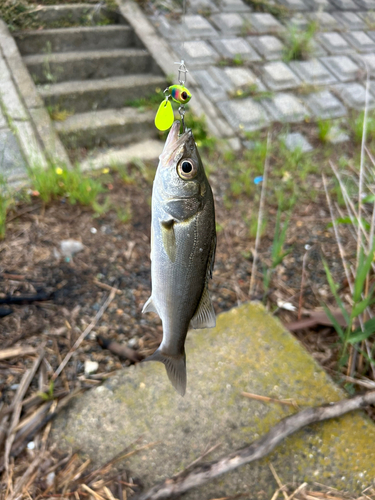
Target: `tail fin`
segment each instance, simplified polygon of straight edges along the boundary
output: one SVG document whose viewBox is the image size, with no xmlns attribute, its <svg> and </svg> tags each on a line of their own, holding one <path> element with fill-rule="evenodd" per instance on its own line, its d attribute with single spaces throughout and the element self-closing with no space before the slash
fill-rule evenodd
<svg viewBox="0 0 375 500">
<path fill-rule="evenodd" d="M 170 356 L 166 355 L 161 352 L 159 347 L 155 352 L 143 361 L 158 361 L 162 362 L 165 366 L 169 379 L 174 387 L 181 396 L 184 396 L 186 389 L 186 360 L 185 351 L 179 356 Z"/>
</svg>

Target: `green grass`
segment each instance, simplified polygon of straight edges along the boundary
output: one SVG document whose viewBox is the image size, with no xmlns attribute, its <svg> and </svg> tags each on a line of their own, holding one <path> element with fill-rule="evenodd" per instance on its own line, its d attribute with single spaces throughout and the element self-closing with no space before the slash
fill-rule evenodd
<svg viewBox="0 0 375 500">
<path fill-rule="evenodd" d="M 245 4 L 246 3 L 256 12 L 263 12 L 272 14 L 275 17 L 280 20 L 286 19 L 290 16 L 290 12 L 286 7 L 275 2 L 270 2 L 267 0 L 245 0 Z"/>
<path fill-rule="evenodd" d="M 317 24 L 314 22 L 310 22 L 306 29 L 300 29 L 296 26 L 290 23 L 289 22 L 288 28 L 284 36 L 284 41 L 285 47 L 283 56 L 283 60 L 287 62 L 295 60 L 304 60 L 310 58 L 312 51 L 312 40 L 317 28 Z"/>
<path fill-rule="evenodd" d="M 356 144 L 361 144 L 362 138 L 363 127 L 364 117 L 364 113 L 363 111 L 358 114 L 353 116 L 348 120 L 349 126 L 350 131 L 354 140 Z M 366 135 L 367 139 L 367 143 L 373 143 L 375 140 L 375 113 L 373 110 L 369 110 L 367 118 L 367 131 Z"/>
</svg>

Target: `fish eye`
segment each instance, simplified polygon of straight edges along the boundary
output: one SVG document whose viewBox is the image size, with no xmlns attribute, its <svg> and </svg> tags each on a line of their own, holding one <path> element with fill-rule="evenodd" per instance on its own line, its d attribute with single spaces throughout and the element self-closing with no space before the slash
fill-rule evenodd
<svg viewBox="0 0 375 500">
<path fill-rule="evenodd" d="M 188 96 L 186 91 L 183 91 L 181 95 L 182 99 L 185 100 L 186 100 Z"/>
<path fill-rule="evenodd" d="M 180 177 L 184 180 L 189 180 L 194 178 L 197 174 L 198 170 L 195 164 L 192 160 L 184 159 L 178 164 L 177 168 L 177 172 Z"/>
</svg>

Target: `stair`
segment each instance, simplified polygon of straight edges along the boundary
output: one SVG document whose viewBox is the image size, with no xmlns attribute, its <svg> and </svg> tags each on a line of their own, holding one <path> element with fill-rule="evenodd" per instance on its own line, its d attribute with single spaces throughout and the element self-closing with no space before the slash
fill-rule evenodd
<svg viewBox="0 0 375 500">
<path fill-rule="evenodd" d="M 14 37 L 26 65 L 37 86 L 38 91 L 54 120 L 55 128 L 71 159 L 80 162 L 84 168 L 98 168 L 131 159 L 135 153 L 148 159 L 161 153 L 157 141 L 158 134 L 153 122 L 154 111 L 130 106 L 131 101 L 153 95 L 156 89 L 165 89 L 167 82 L 161 71 L 134 32 L 118 12 L 103 9 L 100 13 L 100 25 L 55 28 L 58 19 L 73 19 L 75 25 L 78 19 L 94 19 L 98 14 L 90 4 L 71 4 L 45 7 L 38 12 L 45 29 L 27 31 L 15 33 Z"/>
</svg>

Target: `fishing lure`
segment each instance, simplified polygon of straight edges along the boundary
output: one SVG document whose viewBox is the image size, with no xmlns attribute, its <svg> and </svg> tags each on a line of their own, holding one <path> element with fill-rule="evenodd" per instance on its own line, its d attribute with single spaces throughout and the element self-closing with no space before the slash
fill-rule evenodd
<svg viewBox="0 0 375 500">
<path fill-rule="evenodd" d="M 159 130 L 163 131 L 169 129 L 172 125 L 174 120 L 173 107 L 172 109 L 171 99 L 176 102 L 180 104 L 180 115 L 183 108 L 184 104 L 188 103 L 192 96 L 189 90 L 183 85 L 179 84 L 173 85 L 167 88 L 164 92 L 166 94 L 166 98 L 162 102 L 159 107 L 157 113 L 155 117 L 155 125 Z"/>
</svg>

